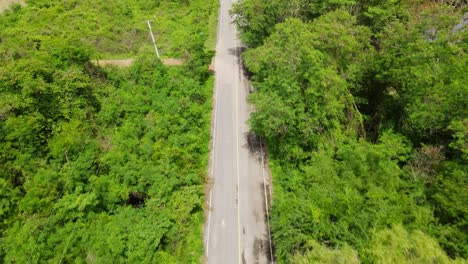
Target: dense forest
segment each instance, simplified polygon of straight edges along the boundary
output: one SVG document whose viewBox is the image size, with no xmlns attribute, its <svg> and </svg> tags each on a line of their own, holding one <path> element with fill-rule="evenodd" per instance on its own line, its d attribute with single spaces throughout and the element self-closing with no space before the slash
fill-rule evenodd
<svg viewBox="0 0 468 264">
<path fill-rule="evenodd" d="M 264 138 L 269 154 L 274 188 L 271 217 L 272 234 L 278 263 L 465 263 L 468 258 L 468 70 L 467 43 L 468 11 L 465 1 L 377 0 L 292 1 L 272 0 L 239 0 L 232 11 L 244 42 L 247 46 L 243 59 L 255 89 L 249 99 L 257 109 L 249 121 L 253 131 Z"/>
<path fill-rule="evenodd" d="M 208 73 L 216 27 L 217 1 L 195 0 L 119 0 L 110 2 L 93 0 L 26 0 L 26 6 L 14 5 L 0 16 L 0 263 L 199 263 L 203 252 L 202 237 L 204 182 L 207 166 L 212 87 L 212 78 Z M 183 57 L 185 64 L 181 66 L 165 66 L 156 58 L 146 24 L 147 19 L 153 20 L 153 27 L 162 56 Z M 130 68 L 98 67 L 90 62 L 97 58 L 136 58 Z"/>
</svg>

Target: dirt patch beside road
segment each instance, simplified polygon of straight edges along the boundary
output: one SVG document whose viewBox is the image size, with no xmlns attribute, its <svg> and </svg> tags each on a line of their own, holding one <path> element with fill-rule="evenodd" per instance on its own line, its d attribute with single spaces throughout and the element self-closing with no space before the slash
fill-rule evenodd
<svg viewBox="0 0 468 264">
<path fill-rule="evenodd" d="M 111 60 L 92 60 L 92 63 L 99 66 L 113 66 L 124 67 L 128 67 L 132 65 L 134 61 L 134 59 L 115 59 Z M 161 59 L 161 60 L 164 65 L 171 66 L 183 65 L 184 63 L 185 62 L 181 59 L 173 58 L 164 58 L 166 59 Z"/>
<path fill-rule="evenodd" d="M 184 63 L 185 62 L 181 59 L 173 58 L 168 58 L 164 59 L 161 59 L 161 60 L 164 65 L 171 66 L 183 65 Z"/>
<path fill-rule="evenodd" d="M 0 0 L 0 13 L 7 9 L 11 4 L 16 3 L 23 5 L 25 5 L 25 4 L 24 0 Z"/>
<path fill-rule="evenodd" d="M 96 65 L 104 67 L 104 66 L 108 66 L 113 65 L 111 66 L 125 67 L 129 67 L 134 61 L 134 59 L 116 59 L 114 60 L 92 60 L 92 63 Z"/>
</svg>

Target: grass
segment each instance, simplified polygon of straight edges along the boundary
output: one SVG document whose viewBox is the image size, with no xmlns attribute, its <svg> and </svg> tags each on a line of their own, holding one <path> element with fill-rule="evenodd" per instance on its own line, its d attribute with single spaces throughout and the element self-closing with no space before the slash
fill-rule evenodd
<svg viewBox="0 0 468 264">
<path fill-rule="evenodd" d="M 208 37 L 205 43 L 205 48 L 210 51 L 215 51 L 216 47 L 217 34 L 218 22 L 218 15 L 219 3 L 217 3 L 216 7 L 213 11 L 209 18 L 208 30 Z"/>
</svg>

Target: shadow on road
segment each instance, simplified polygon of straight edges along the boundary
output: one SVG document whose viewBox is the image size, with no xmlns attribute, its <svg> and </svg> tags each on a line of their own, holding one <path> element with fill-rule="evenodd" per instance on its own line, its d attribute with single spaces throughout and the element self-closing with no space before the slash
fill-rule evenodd
<svg viewBox="0 0 468 264">
<path fill-rule="evenodd" d="M 249 80 L 252 76 L 252 73 L 247 69 L 242 60 L 242 54 L 246 49 L 245 45 L 240 47 L 236 47 L 228 49 L 228 53 L 236 57 L 240 66 L 240 72 L 243 76 Z"/>
<path fill-rule="evenodd" d="M 258 161 L 261 162 L 263 153 L 262 152 L 262 148 L 260 138 L 252 132 L 250 131 L 243 134 L 246 140 L 247 144 L 242 147 L 249 149 L 249 154 L 253 157 Z"/>
</svg>

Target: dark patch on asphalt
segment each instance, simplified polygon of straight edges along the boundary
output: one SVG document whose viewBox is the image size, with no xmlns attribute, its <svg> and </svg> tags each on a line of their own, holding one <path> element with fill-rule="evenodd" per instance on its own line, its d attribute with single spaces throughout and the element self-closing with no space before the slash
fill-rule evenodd
<svg viewBox="0 0 468 264">
<path fill-rule="evenodd" d="M 255 220 L 257 223 L 260 222 L 261 218 L 260 220 L 259 214 L 255 211 L 253 211 L 253 212 L 255 219 Z"/>
<path fill-rule="evenodd" d="M 267 217 L 267 216 L 265 204 L 265 195 L 260 196 L 262 197 L 262 210 L 264 213 L 263 212 L 264 218 L 263 220 L 266 222 L 268 220 Z M 265 184 L 261 183 L 259 185 L 260 192 L 263 193 L 265 192 L 264 185 Z"/>
<path fill-rule="evenodd" d="M 245 236 L 245 227 L 243 227 L 243 233 Z"/>
<path fill-rule="evenodd" d="M 245 257 L 245 251 L 243 251 L 242 254 L 242 263 L 245 264 L 247 263 Z"/>
<path fill-rule="evenodd" d="M 272 243 L 272 242 L 269 237 L 267 233 L 264 238 L 265 248 L 265 253 L 268 263 L 275 263 L 274 256 L 275 249 L 273 244 L 269 244 Z M 270 250 L 270 245 L 271 247 L 271 253 Z"/>
<path fill-rule="evenodd" d="M 262 152 L 262 148 L 260 138 L 252 132 L 250 131 L 243 134 L 246 140 L 247 144 L 242 147 L 249 149 L 248 150 L 250 155 L 255 158 L 258 162 L 261 162 L 263 153 Z"/>
<path fill-rule="evenodd" d="M 262 238 L 255 238 L 253 248 L 253 254 L 255 262 L 255 263 L 259 263 L 260 256 L 263 255 L 267 258 L 267 263 L 274 263 L 274 259 L 273 261 L 272 256 L 270 253 L 270 241 L 268 236 L 267 234 Z"/>
<path fill-rule="evenodd" d="M 267 260 L 269 258 L 268 255 L 269 255 L 268 252 L 267 248 L 268 244 L 268 240 L 265 241 L 265 239 L 255 238 L 253 248 L 253 253 L 254 261 L 255 263 L 259 263 L 260 257 L 260 255 L 263 255 L 267 256 Z"/>
</svg>

